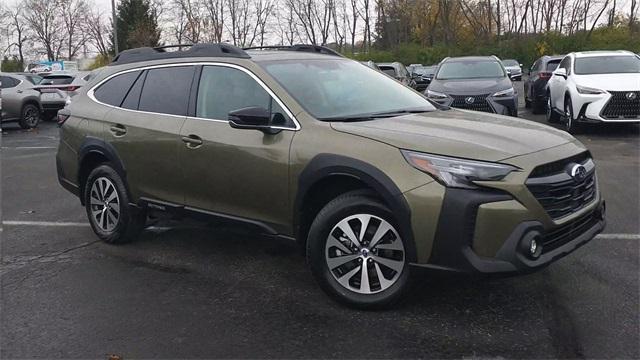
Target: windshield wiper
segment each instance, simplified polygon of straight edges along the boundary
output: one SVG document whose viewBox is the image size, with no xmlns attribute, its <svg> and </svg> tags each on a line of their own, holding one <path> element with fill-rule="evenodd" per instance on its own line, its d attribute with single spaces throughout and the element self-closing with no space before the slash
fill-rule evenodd
<svg viewBox="0 0 640 360">
<path fill-rule="evenodd" d="M 383 118 L 387 118 L 399 116 L 405 114 L 409 114 L 429 112 L 433 110 L 430 109 L 421 108 L 417 109 L 395 110 L 394 111 L 382 112 L 366 114 L 361 114 L 345 116 L 331 117 L 323 118 L 319 118 L 319 120 L 326 121 L 362 121 L 378 119 Z"/>
</svg>

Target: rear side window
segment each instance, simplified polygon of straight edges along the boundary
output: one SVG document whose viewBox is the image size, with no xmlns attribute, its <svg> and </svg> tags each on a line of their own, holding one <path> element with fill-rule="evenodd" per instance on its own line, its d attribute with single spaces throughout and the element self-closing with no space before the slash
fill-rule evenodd
<svg viewBox="0 0 640 360">
<path fill-rule="evenodd" d="M 228 112 L 248 107 L 261 107 L 270 111 L 272 126 L 288 126 L 292 123 L 285 112 L 263 87 L 244 71 L 232 68 L 217 66 L 204 66 L 202 72 L 199 85 L 196 109 L 196 117 L 220 120 L 228 120 Z"/>
<path fill-rule="evenodd" d="M 140 74 L 140 71 L 134 71 L 118 75 L 110 79 L 98 87 L 94 92 L 94 97 L 100 102 L 114 106 L 120 106 L 124 98 L 134 82 Z"/>
<path fill-rule="evenodd" d="M 144 73 L 139 76 L 131 88 L 128 92 L 121 106 L 126 109 L 137 110 L 138 108 L 141 93 L 146 74 Z"/>
<path fill-rule="evenodd" d="M 19 81 L 13 78 L 6 76 L 1 76 L 0 79 L 0 88 L 4 89 L 8 88 L 12 88 L 18 85 L 19 83 Z"/>
<path fill-rule="evenodd" d="M 148 70 L 140 98 L 138 109 L 144 111 L 176 115 L 186 115 L 187 111 L 189 95 L 195 67 L 191 66 L 174 67 L 160 68 Z"/>
</svg>

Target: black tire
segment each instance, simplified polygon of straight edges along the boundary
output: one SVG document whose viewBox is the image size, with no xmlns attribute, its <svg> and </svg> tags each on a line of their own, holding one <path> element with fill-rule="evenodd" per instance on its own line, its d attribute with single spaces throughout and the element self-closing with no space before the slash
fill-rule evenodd
<svg viewBox="0 0 640 360">
<path fill-rule="evenodd" d="M 28 103 L 24 105 L 21 112 L 21 116 L 19 122 L 19 126 L 24 129 L 29 129 L 36 128 L 41 118 L 40 110 L 37 105 Z"/>
<path fill-rule="evenodd" d="M 531 103 L 532 109 L 532 113 L 535 114 L 542 114 L 546 112 L 546 110 L 547 104 L 546 99 L 540 100 L 541 99 L 536 99 Z"/>
<path fill-rule="evenodd" d="M 580 127 L 576 120 L 575 115 L 573 109 L 571 97 L 567 95 L 564 102 L 564 107 L 563 126 L 564 130 L 571 134 L 575 134 L 579 133 Z"/>
<path fill-rule="evenodd" d="M 84 197 L 86 212 L 90 223 L 96 235 L 104 242 L 114 244 L 126 243 L 135 239 L 144 227 L 146 222 L 146 213 L 129 205 L 129 200 L 125 185 L 119 174 L 107 163 L 103 163 L 92 170 L 87 178 L 84 189 Z M 112 196 L 108 186 L 104 188 L 107 196 L 100 196 L 100 194 L 93 192 L 95 183 L 98 189 L 105 183 L 112 185 L 116 193 L 119 213 L 115 216 L 115 202 L 109 203 L 108 198 L 105 206 L 104 199 Z M 103 218 L 98 215 L 99 219 L 94 217 L 94 213 L 101 210 Z M 103 203 L 102 205 L 96 205 L 96 200 Z M 105 219 L 106 223 L 104 221 L 99 224 L 100 219 Z M 115 217 L 116 221 L 108 221 Z"/>
<path fill-rule="evenodd" d="M 547 122 L 551 123 L 555 123 L 559 122 L 560 118 L 560 116 L 553 108 L 551 104 L 550 97 L 551 96 L 547 95 L 547 103 L 545 108 L 546 112 L 546 118 Z"/>
<path fill-rule="evenodd" d="M 525 96 L 525 108 L 527 108 L 528 109 L 532 107 L 532 105 L 531 101 L 529 101 Z"/>
<path fill-rule="evenodd" d="M 407 256 L 407 245 L 392 212 L 375 197 L 356 191 L 341 195 L 327 204 L 318 214 L 311 225 L 307 241 L 306 252 L 307 261 L 315 278 L 323 290 L 337 301 L 353 307 L 365 309 L 386 308 L 398 301 L 409 286 L 409 268 Z M 396 264 L 403 264 L 401 269 L 391 278 L 394 282 L 386 288 L 381 287 L 383 282 L 379 282 L 377 292 L 365 294 L 349 289 L 338 282 L 335 275 L 329 268 L 327 256 L 329 250 L 326 246 L 332 231 L 340 222 L 356 215 L 367 215 L 386 221 L 396 231 L 392 233 L 398 235 L 392 242 L 399 241 L 403 248 L 404 254 L 401 261 L 396 260 Z M 382 244 L 381 240 L 371 248 L 371 258 L 367 258 L 367 254 L 361 250 L 355 250 L 347 256 L 358 256 L 358 259 L 344 263 L 354 265 L 357 269 L 363 262 L 368 269 L 367 273 L 372 274 L 382 268 L 379 257 L 384 251 L 376 247 Z M 373 284 L 369 281 L 366 288 L 374 291 L 375 281 L 380 273 L 376 273 Z M 348 280 L 362 276 L 362 267 L 357 272 L 350 276 Z M 361 239 L 367 248 L 372 245 L 366 241 L 372 241 L 373 234 L 367 239 Z M 339 267 L 334 267 L 335 272 Z M 374 275 L 369 275 L 369 280 Z M 360 284 L 360 290 L 364 289 Z"/>
</svg>

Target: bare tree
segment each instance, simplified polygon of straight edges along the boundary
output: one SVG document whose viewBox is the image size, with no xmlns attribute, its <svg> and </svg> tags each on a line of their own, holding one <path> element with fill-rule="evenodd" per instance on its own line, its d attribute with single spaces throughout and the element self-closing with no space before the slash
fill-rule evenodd
<svg viewBox="0 0 640 360">
<path fill-rule="evenodd" d="M 18 51 L 18 59 L 23 66 L 24 64 L 24 55 L 25 45 L 29 38 L 29 31 L 24 16 L 24 5 L 17 2 L 16 4 L 4 10 L 0 10 L 0 15 L 4 21 L 3 28 L 3 32 L 8 42 L 4 52 L 7 52 L 14 48 Z"/>
<path fill-rule="evenodd" d="M 89 7 L 85 0 L 59 0 L 58 9 L 63 25 L 63 33 L 65 37 L 65 42 L 64 46 L 67 51 L 67 59 L 71 59 L 75 57 L 78 51 L 84 46 L 87 41 L 87 34 L 82 27 L 82 23 L 89 11 Z"/>
<path fill-rule="evenodd" d="M 264 46 L 264 42 L 267 31 L 267 22 L 269 18 L 274 11 L 275 6 L 275 2 L 272 0 L 254 0 L 254 24 L 251 38 L 247 45 L 252 46 L 257 39 L 260 45 L 260 46 Z"/>
<path fill-rule="evenodd" d="M 54 1 L 44 0 L 27 0 L 25 8 L 25 20 L 34 33 L 35 37 L 44 48 L 47 58 L 52 61 L 59 58 L 64 39 L 61 37 L 63 26 L 58 16 L 58 6 Z"/>
<path fill-rule="evenodd" d="M 98 10 L 94 9 L 90 9 L 87 13 L 86 21 L 84 23 L 84 27 L 87 37 L 87 42 L 95 47 L 100 55 L 104 56 L 108 56 L 109 52 L 108 39 L 110 29 L 105 22 L 103 14 Z"/>
</svg>

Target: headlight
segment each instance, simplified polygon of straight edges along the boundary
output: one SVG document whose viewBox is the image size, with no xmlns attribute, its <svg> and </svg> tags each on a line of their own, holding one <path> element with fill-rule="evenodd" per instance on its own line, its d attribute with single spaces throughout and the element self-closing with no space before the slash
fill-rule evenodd
<svg viewBox="0 0 640 360">
<path fill-rule="evenodd" d="M 604 91 L 599 89 L 592 88 L 576 85 L 576 90 L 577 88 L 578 93 L 583 94 L 600 94 L 604 93 Z"/>
<path fill-rule="evenodd" d="M 510 165 L 470 160 L 428 154 L 405 150 L 402 150 L 402 154 L 409 163 L 417 169 L 429 174 L 443 184 L 449 187 L 472 189 L 479 188 L 472 182 L 477 181 L 496 181 L 501 180 L 513 171 L 518 171 L 518 168 Z"/>
<path fill-rule="evenodd" d="M 433 99 L 444 99 L 448 98 L 448 95 L 430 90 L 427 90 L 427 97 Z"/>
<path fill-rule="evenodd" d="M 492 95 L 494 97 L 508 97 L 513 96 L 515 92 L 513 88 L 513 87 L 502 91 L 497 92 Z"/>
</svg>

